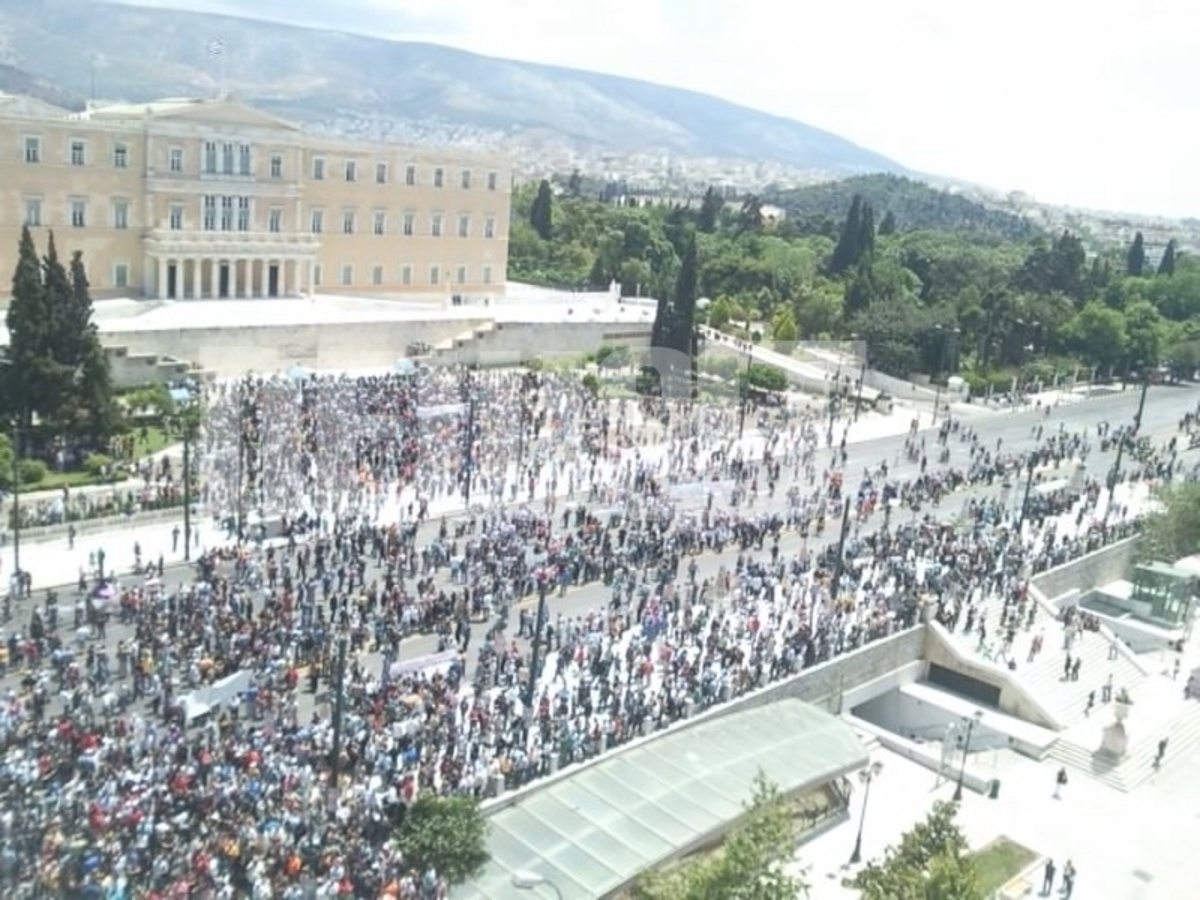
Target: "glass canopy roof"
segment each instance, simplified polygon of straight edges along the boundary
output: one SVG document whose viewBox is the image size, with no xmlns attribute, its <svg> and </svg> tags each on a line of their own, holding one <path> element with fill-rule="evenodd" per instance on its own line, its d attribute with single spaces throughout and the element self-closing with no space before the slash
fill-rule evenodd
<svg viewBox="0 0 1200 900">
<path fill-rule="evenodd" d="M 701 844 L 742 813 L 759 769 L 787 795 L 816 787 L 867 764 L 867 754 L 852 729 L 839 718 L 798 700 L 785 700 L 687 726 L 610 755 L 541 787 L 489 816 L 491 861 L 479 878 L 452 891 L 451 900 L 536 900 L 539 891 L 517 891 L 511 884 L 512 872 L 531 872 L 558 886 L 566 900 L 598 900 L 628 885 L 637 875 Z M 541 896 L 553 896 L 549 887 Z"/>
</svg>

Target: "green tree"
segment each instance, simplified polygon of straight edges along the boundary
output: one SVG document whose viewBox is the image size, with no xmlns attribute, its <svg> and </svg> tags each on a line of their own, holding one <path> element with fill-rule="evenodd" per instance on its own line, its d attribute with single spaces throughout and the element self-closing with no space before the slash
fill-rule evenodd
<svg viewBox="0 0 1200 900">
<path fill-rule="evenodd" d="M 60 403 L 66 377 L 55 358 L 58 318 L 45 282 L 45 271 L 55 269 L 55 281 L 59 282 L 57 260 L 51 235 L 49 259 L 54 259 L 54 267 L 39 261 L 30 231 L 27 227 L 22 230 L 18 251 L 18 262 L 13 279 L 12 297 L 5 317 L 9 333 L 8 364 L 4 371 L 4 399 L 7 412 L 18 416 L 27 434 L 35 414 L 44 421 L 55 421 L 61 416 Z M 61 300 L 65 289 L 59 283 L 55 300 Z"/>
<path fill-rule="evenodd" d="M 775 342 L 790 344 L 795 342 L 798 338 L 798 331 L 793 312 L 790 308 L 784 308 L 777 315 L 772 324 L 772 335 Z"/>
<path fill-rule="evenodd" d="M 1170 239 L 1164 250 L 1157 269 L 1157 275 L 1170 277 L 1174 275 L 1177 251 L 1177 247 L 1175 239 Z"/>
<path fill-rule="evenodd" d="M 1200 552 L 1200 481 L 1166 482 L 1156 492 L 1157 508 L 1143 520 L 1138 549 L 1138 553 L 1142 560 L 1172 562 Z"/>
<path fill-rule="evenodd" d="M 567 192 L 573 197 L 579 197 L 582 192 L 582 177 L 578 169 L 574 169 L 568 179 L 567 186 Z"/>
<path fill-rule="evenodd" d="M 1152 303 L 1143 299 L 1130 304 L 1124 312 L 1127 347 L 1126 352 L 1131 364 L 1142 366 L 1157 366 L 1161 360 L 1167 336 L 1166 324 Z"/>
<path fill-rule="evenodd" d="M 966 840 L 955 820 L 957 808 L 954 804 L 938 801 L 933 807 L 927 818 L 902 836 L 898 845 L 887 849 L 882 860 L 869 862 L 854 879 L 854 886 L 861 891 L 863 900 L 984 900 Z"/>
<path fill-rule="evenodd" d="M 72 356 L 62 361 L 71 368 L 77 403 L 76 432 L 93 446 L 102 446 L 118 428 L 119 414 L 113 391 L 110 361 L 103 349 L 97 328 L 93 321 L 94 310 L 88 279 L 81 252 L 77 251 L 73 254 L 70 268 L 71 296 L 69 311 L 63 318 L 72 334 L 71 347 Z"/>
<path fill-rule="evenodd" d="M 705 192 L 697 218 L 697 229 L 703 233 L 708 234 L 715 232 L 720 219 L 720 214 L 724 207 L 724 200 L 714 187 L 710 185 Z"/>
<path fill-rule="evenodd" d="M 729 322 L 731 318 L 731 308 L 728 299 L 724 297 L 719 297 L 712 305 L 709 312 L 709 319 L 708 324 L 713 328 L 720 329 L 726 326 Z"/>
<path fill-rule="evenodd" d="M 1129 277 L 1141 277 L 1144 273 L 1146 261 L 1146 257 L 1143 233 L 1137 231 L 1127 253 L 1126 264 L 1126 272 Z"/>
<path fill-rule="evenodd" d="M 878 231 L 878 236 L 889 236 L 893 234 L 897 231 L 897 226 L 896 219 L 892 211 L 888 210 L 879 224 Z"/>
<path fill-rule="evenodd" d="M 422 872 L 432 869 L 452 885 L 461 884 L 480 873 L 490 859 L 487 843 L 487 823 L 480 810 L 478 801 L 468 796 L 441 797 L 427 794 L 419 797 L 405 812 L 395 832 L 396 841 L 409 865 Z"/>
<path fill-rule="evenodd" d="M 1069 327 L 1078 351 L 1085 360 L 1095 365 L 1115 367 L 1125 359 L 1128 342 L 1124 317 L 1119 311 L 1111 309 L 1098 301 L 1092 301 L 1083 307 L 1073 319 Z"/>
<path fill-rule="evenodd" d="M 753 234 L 758 234 L 762 232 L 765 226 L 765 219 L 762 209 L 762 201 L 758 196 L 751 194 L 744 200 L 738 218 L 738 227 L 741 232 Z"/>
<path fill-rule="evenodd" d="M 726 839 L 721 849 L 709 856 L 687 862 L 667 872 L 646 874 L 632 892 L 638 900 L 791 900 L 808 895 L 808 887 L 801 877 L 789 873 L 786 868 L 792 859 L 799 829 L 789 803 L 775 785 L 760 773 L 755 779 L 753 795 L 742 820 Z"/>
<path fill-rule="evenodd" d="M 529 217 L 529 223 L 541 240 L 546 241 L 551 240 L 552 230 L 553 208 L 553 196 L 549 180 L 544 179 L 539 183 L 536 195 L 530 208 Z"/>
</svg>

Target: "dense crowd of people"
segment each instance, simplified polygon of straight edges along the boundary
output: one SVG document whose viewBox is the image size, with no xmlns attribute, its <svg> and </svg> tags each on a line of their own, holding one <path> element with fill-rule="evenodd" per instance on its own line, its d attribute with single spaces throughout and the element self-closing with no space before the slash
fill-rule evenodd
<svg viewBox="0 0 1200 900">
<path fill-rule="evenodd" d="M 157 897 L 442 896 L 441 873 L 416 870 L 388 839 L 408 804 L 423 793 L 494 795 L 916 623 L 925 610 L 949 617 L 956 597 L 1004 595 L 1023 574 L 1129 534 L 1130 517 L 1096 515 L 1103 489 L 1092 479 L 1040 494 L 1018 530 L 1012 504 L 977 490 L 953 522 L 940 521 L 935 506 L 948 495 L 1085 458 L 1088 437 L 1060 431 L 1026 453 L 1003 452 L 953 422 L 928 438 L 939 451 L 958 441 L 968 460 L 960 466 L 931 465 L 915 428 L 906 451 L 918 470 L 901 478 L 901 460 L 882 460 L 855 477 L 822 421 L 783 410 L 756 417 L 755 443 L 734 438 L 736 410 L 600 401 L 569 375 L 399 373 L 381 377 L 315 376 L 246 380 L 220 386 L 208 402 L 204 484 L 208 504 L 229 527 L 229 545 L 205 553 L 192 583 L 174 589 L 155 579 L 84 584 L 72 621 L 52 622 L 50 610 L 34 610 L 26 634 L 9 634 L 0 663 L 21 678 L 0 704 L 0 880 L 8 896 Z M 303 715 L 306 693 L 326 698 L 344 649 L 342 732 L 323 699 Z M 438 635 L 439 653 L 402 659 L 401 638 L 419 631 Z M 588 589 L 597 601 L 585 614 L 557 610 L 557 596 Z M 1149 452 L 1133 474 L 1167 476 L 1174 461 Z M 475 497 L 462 519 L 446 519 L 449 498 Z M 105 635 L 111 628 L 123 635 L 114 650 Z"/>
</svg>

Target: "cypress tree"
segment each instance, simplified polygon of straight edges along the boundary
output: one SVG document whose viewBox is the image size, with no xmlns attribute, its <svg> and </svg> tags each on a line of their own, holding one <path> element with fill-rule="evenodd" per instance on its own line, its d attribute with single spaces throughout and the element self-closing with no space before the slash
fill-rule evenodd
<svg viewBox="0 0 1200 900">
<path fill-rule="evenodd" d="M 72 293 L 67 320 L 74 332 L 77 356 L 73 361 L 76 374 L 75 382 L 82 419 L 79 429 L 80 436 L 92 442 L 95 447 L 101 445 L 115 432 L 118 418 L 112 390 L 111 364 L 101 345 L 97 328 L 93 321 L 93 304 L 90 294 L 90 288 L 81 252 L 76 251 L 71 259 L 70 276 Z"/>
<path fill-rule="evenodd" d="M 838 241 L 834 249 L 829 266 L 829 273 L 835 276 L 843 274 L 855 264 L 861 254 L 859 243 L 862 233 L 862 214 L 863 200 L 861 195 L 856 194 L 853 198 Z"/>
<path fill-rule="evenodd" d="M 6 323 L 9 334 L 8 358 L 11 364 L 5 370 L 5 406 L 8 413 L 17 415 L 23 426 L 28 429 L 33 413 L 46 414 L 48 398 L 45 391 L 45 361 L 50 358 L 50 342 L 53 330 L 52 318 L 47 304 L 42 269 L 29 227 L 23 227 L 20 240 L 17 266 L 13 277 L 12 298 L 6 314 Z"/>
<path fill-rule="evenodd" d="M 1177 250 L 1175 239 L 1170 239 L 1165 249 L 1157 269 L 1157 275 L 1172 276 L 1175 271 Z"/>
<path fill-rule="evenodd" d="M 858 241 L 858 255 L 853 262 L 857 264 L 862 259 L 873 254 L 875 245 L 875 234 L 874 213 L 872 207 L 864 202 L 862 210 L 860 229 Z"/>
<path fill-rule="evenodd" d="M 892 211 L 888 210 L 878 226 L 877 234 L 881 236 L 886 236 L 894 234 L 897 229 L 897 225 L 895 217 Z"/>
<path fill-rule="evenodd" d="M 1134 277 L 1141 277 L 1144 272 L 1146 259 L 1143 234 L 1138 230 L 1127 253 L 1127 275 Z"/>
<path fill-rule="evenodd" d="M 542 240 L 550 240 L 552 232 L 552 217 L 553 203 L 551 187 L 548 181 L 543 179 L 539 184 L 535 198 L 531 206 L 529 217 L 530 225 Z"/>
<path fill-rule="evenodd" d="M 718 194 L 714 187 L 710 185 L 705 192 L 698 216 L 697 227 L 702 233 L 713 233 L 716 229 L 720 213 L 724 205 L 724 201 Z"/>
</svg>

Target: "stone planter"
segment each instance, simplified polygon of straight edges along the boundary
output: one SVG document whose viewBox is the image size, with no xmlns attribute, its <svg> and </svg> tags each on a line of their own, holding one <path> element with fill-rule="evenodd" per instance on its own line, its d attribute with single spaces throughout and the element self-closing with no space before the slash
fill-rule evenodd
<svg viewBox="0 0 1200 900">
<path fill-rule="evenodd" d="M 1114 717 L 1116 721 L 1121 722 L 1125 721 L 1128 717 L 1132 709 L 1132 703 L 1116 701 L 1113 706 Z"/>
</svg>

